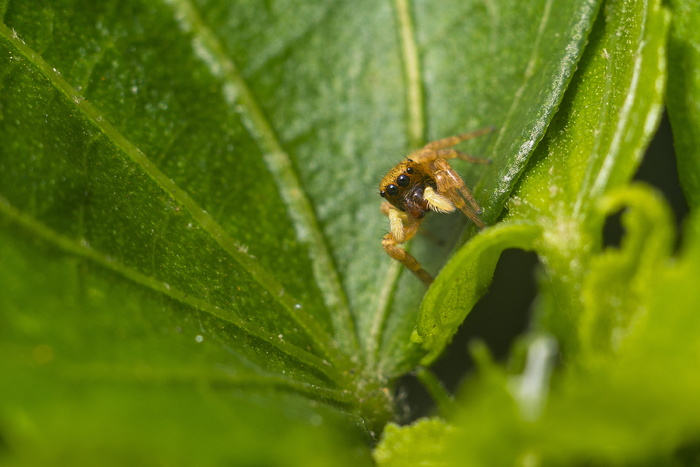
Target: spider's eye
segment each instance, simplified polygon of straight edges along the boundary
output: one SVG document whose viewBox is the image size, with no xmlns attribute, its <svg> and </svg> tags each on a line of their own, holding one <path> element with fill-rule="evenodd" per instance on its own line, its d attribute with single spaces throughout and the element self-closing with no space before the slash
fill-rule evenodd
<svg viewBox="0 0 700 467">
<path fill-rule="evenodd" d="M 386 192 L 382 190 L 382 191 L 379 192 L 379 195 L 382 197 L 386 197 Z"/>
<path fill-rule="evenodd" d="M 406 169 L 406 173 L 411 174 L 415 173 L 414 172 L 414 169 L 411 167 L 407 167 Z"/>
<path fill-rule="evenodd" d="M 386 194 L 393 197 L 394 196 L 398 195 L 399 191 L 399 189 L 396 185 L 392 184 L 389 184 L 386 188 Z"/>
<path fill-rule="evenodd" d="M 402 174 L 397 177 L 397 184 L 401 187 L 406 187 L 410 184 L 410 179 L 407 175 L 403 174 Z"/>
</svg>

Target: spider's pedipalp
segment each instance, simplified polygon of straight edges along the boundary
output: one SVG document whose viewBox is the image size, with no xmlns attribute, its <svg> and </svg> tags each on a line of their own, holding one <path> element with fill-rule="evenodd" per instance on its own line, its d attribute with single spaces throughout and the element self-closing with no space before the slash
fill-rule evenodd
<svg viewBox="0 0 700 467">
<path fill-rule="evenodd" d="M 403 217 L 399 211 L 394 208 L 390 208 L 387 215 L 388 215 L 390 223 L 390 229 L 391 233 L 395 240 L 399 243 L 403 243 L 405 240 L 405 231 L 404 226 Z"/>
<path fill-rule="evenodd" d="M 428 203 L 428 207 L 432 210 L 436 212 L 443 213 L 447 213 L 455 211 L 455 205 L 449 198 L 438 193 L 431 187 L 427 187 L 424 191 L 424 197 Z"/>
</svg>

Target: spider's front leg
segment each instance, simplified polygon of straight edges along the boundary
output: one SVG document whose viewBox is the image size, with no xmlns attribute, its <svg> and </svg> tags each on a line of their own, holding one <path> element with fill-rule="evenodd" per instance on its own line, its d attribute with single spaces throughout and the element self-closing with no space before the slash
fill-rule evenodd
<svg viewBox="0 0 700 467">
<path fill-rule="evenodd" d="M 480 229 L 486 227 L 479 216 L 482 210 L 478 203 L 460 176 L 454 171 L 449 163 L 448 159 L 458 158 L 469 162 L 483 164 L 490 164 L 490 160 L 471 156 L 456 150 L 451 147 L 463 141 L 491 132 L 494 128 L 488 127 L 470 133 L 466 133 L 445 138 L 428 143 L 421 149 L 413 153 L 409 158 L 425 166 L 436 183 L 436 190 L 438 194 L 445 197 L 469 218 Z"/>
<path fill-rule="evenodd" d="M 437 159 L 430 164 L 437 187 L 437 192 L 446 197 L 473 222 L 479 229 L 483 229 L 485 225 L 479 216 L 482 210 L 478 203 L 460 176 L 456 173 L 445 159 Z M 465 200 L 470 204 L 468 206 Z"/>
<path fill-rule="evenodd" d="M 381 211 L 390 218 L 390 232 L 385 235 L 382 240 L 382 247 L 389 256 L 401 263 L 418 277 L 422 281 L 428 286 L 433 282 L 433 278 L 421 265 L 414 257 L 403 248 L 400 245 L 411 239 L 416 233 L 421 222 L 421 219 L 416 219 L 404 212 L 400 211 L 387 202 L 381 204 Z"/>
</svg>

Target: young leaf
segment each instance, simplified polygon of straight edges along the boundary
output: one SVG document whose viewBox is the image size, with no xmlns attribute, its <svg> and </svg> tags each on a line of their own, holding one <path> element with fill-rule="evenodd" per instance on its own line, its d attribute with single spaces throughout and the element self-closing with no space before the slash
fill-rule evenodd
<svg viewBox="0 0 700 467">
<path fill-rule="evenodd" d="M 445 447 L 444 443 L 448 436 L 451 428 L 445 421 L 435 418 L 431 419 L 422 419 L 407 427 L 400 427 L 394 424 L 389 424 L 384 433 L 382 444 L 373 452 L 373 456 L 378 465 L 383 467 L 413 465 L 420 465 L 424 466 L 439 465 L 436 461 L 436 457 L 442 453 Z"/>
</svg>

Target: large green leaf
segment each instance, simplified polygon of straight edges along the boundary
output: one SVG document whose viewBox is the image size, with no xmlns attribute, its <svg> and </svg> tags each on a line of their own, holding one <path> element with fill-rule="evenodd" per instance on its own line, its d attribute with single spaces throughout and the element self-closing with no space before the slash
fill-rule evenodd
<svg viewBox="0 0 700 467">
<path fill-rule="evenodd" d="M 0 392 L 0 437 L 13 455 L 29 463 L 103 460 L 105 450 L 128 451 L 134 459 L 277 462 L 302 439 L 314 439 L 315 455 L 357 463 L 362 429 L 375 434 L 393 415 L 391 379 L 414 367 L 425 351 L 409 341 L 424 287 L 382 253 L 378 242 L 386 229 L 375 187 L 383 172 L 405 153 L 431 139 L 490 125 L 500 128 L 495 136 L 464 145 L 464 150 L 489 156 L 495 162 L 487 169 L 455 165 L 476 187 L 488 221 L 494 221 L 559 103 L 579 59 L 597 8 L 597 2 L 456 2 L 359 2 L 316 4 L 309 2 L 138 1 L 0 1 L 0 275 L 0 360 L 4 377 Z M 432 271 L 441 266 L 459 232 L 433 223 L 428 229 L 443 236 L 443 247 L 426 237 L 412 246 Z M 271 435 L 279 449 L 269 449 Z"/>
</svg>

